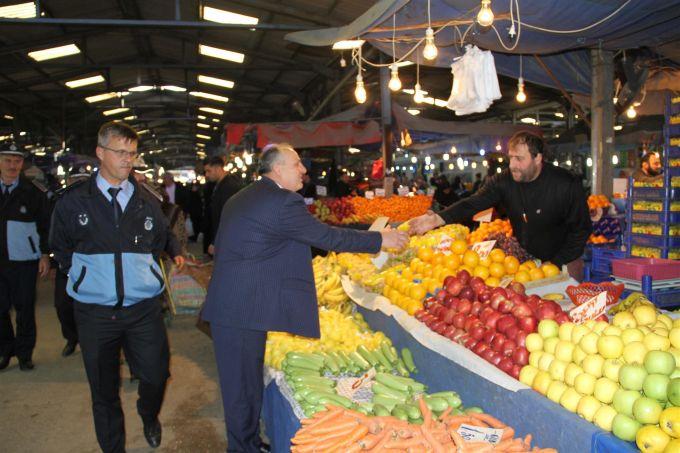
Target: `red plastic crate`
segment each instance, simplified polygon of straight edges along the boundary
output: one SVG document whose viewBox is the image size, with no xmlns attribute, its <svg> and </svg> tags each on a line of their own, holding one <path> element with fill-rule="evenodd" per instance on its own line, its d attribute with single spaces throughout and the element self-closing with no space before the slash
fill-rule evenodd
<svg viewBox="0 0 680 453">
<path fill-rule="evenodd" d="M 607 291 L 607 306 L 612 305 L 618 302 L 621 295 L 625 288 L 623 284 L 617 284 L 609 282 L 595 283 L 585 282 L 575 286 L 571 285 L 567 287 L 566 292 L 574 304 L 578 306 L 586 302 L 603 291 Z"/>
<path fill-rule="evenodd" d="M 617 277 L 635 280 L 642 280 L 643 275 L 650 275 L 653 280 L 666 280 L 680 278 L 680 264 L 674 260 L 655 258 L 629 258 L 625 259 L 612 260 L 612 274 Z"/>
</svg>

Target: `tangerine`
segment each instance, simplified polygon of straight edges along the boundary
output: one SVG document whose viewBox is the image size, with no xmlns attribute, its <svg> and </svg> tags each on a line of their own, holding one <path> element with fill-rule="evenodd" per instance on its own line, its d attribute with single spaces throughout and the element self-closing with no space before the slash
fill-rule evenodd
<svg viewBox="0 0 680 453">
<path fill-rule="evenodd" d="M 502 249 L 494 248 L 489 254 L 489 258 L 494 262 L 499 263 L 503 263 L 506 257 L 505 253 Z"/>
<path fill-rule="evenodd" d="M 529 274 L 532 281 L 539 280 L 545 278 L 545 275 L 543 271 L 539 268 L 534 268 L 529 271 Z"/>
<path fill-rule="evenodd" d="M 434 253 L 433 257 L 431 262 L 433 266 L 443 266 L 446 260 L 446 256 L 442 253 Z"/>
<path fill-rule="evenodd" d="M 506 270 L 504 265 L 502 263 L 498 262 L 493 262 L 489 268 L 489 274 L 494 277 L 500 278 L 504 276 L 506 274 Z"/>
<path fill-rule="evenodd" d="M 463 258 L 463 264 L 469 268 L 473 268 L 477 266 L 479 262 L 479 258 L 478 254 L 474 251 L 471 250 L 467 250 L 464 255 Z"/>
<path fill-rule="evenodd" d="M 447 256 L 444 264 L 446 268 L 447 268 L 452 271 L 455 271 L 460 266 L 461 262 L 460 256 L 455 254 L 450 254 L 452 255 Z"/>
<path fill-rule="evenodd" d="M 560 269 L 555 265 L 551 263 L 546 263 L 541 266 L 541 270 L 542 270 L 546 278 L 551 277 L 553 277 L 560 274 Z"/>
<path fill-rule="evenodd" d="M 452 253 L 456 255 L 460 255 L 464 254 L 467 250 L 468 245 L 466 241 L 464 240 L 459 239 L 454 241 L 453 242 L 450 248 Z"/>
<path fill-rule="evenodd" d="M 495 277 L 487 277 L 489 278 L 485 279 L 485 284 L 490 287 L 497 287 L 500 283 L 499 279 Z"/>
<path fill-rule="evenodd" d="M 505 269 L 507 274 L 515 274 L 519 269 L 520 265 L 519 261 L 515 256 L 509 255 L 505 257 L 503 261 Z"/>
<path fill-rule="evenodd" d="M 488 256 L 483 258 L 480 257 L 479 260 L 478 264 L 485 267 L 489 267 L 491 265 L 492 261 L 490 257 Z"/>
<path fill-rule="evenodd" d="M 514 279 L 515 281 L 521 283 L 526 283 L 532 280 L 531 279 L 529 272 L 524 270 L 520 270 L 515 274 Z"/>
<path fill-rule="evenodd" d="M 475 267 L 473 272 L 472 275 L 476 277 L 479 277 L 484 280 L 488 278 L 490 273 L 489 268 L 484 266 L 479 265 Z"/>
<path fill-rule="evenodd" d="M 419 301 L 423 299 L 426 295 L 427 291 L 425 287 L 421 284 L 417 285 L 414 285 L 410 290 L 409 294 L 411 298 L 416 300 Z"/>
</svg>

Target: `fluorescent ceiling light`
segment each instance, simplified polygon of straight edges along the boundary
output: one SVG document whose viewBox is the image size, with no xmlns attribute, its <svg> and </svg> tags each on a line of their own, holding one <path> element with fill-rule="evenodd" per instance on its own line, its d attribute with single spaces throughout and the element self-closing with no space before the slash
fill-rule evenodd
<svg viewBox="0 0 680 453">
<path fill-rule="evenodd" d="M 197 127 L 205 129 L 209 129 L 210 127 L 210 125 L 202 123 L 196 123 Z"/>
<path fill-rule="evenodd" d="M 448 101 L 446 100 L 435 98 L 434 101 L 434 105 L 438 107 L 445 107 L 448 105 Z"/>
<path fill-rule="evenodd" d="M 223 110 L 210 107 L 199 107 L 199 110 L 202 111 L 209 113 L 212 113 L 218 115 L 223 115 L 224 111 Z"/>
<path fill-rule="evenodd" d="M 346 50 L 360 48 L 364 44 L 365 40 L 343 40 L 337 42 L 333 44 L 332 49 L 335 50 Z"/>
<path fill-rule="evenodd" d="M 615 125 L 613 128 L 614 130 L 619 131 L 623 129 L 623 126 L 621 125 Z"/>
<path fill-rule="evenodd" d="M 202 18 L 209 21 L 228 24 L 235 24 L 254 25 L 258 24 L 259 20 L 258 18 L 211 7 L 204 6 L 202 9 Z"/>
<path fill-rule="evenodd" d="M 525 117 L 520 119 L 521 122 L 527 124 L 536 124 L 536 119 L 532 117 Z"/>
<path fill-rule="evenodd" d="M 564 118 L 564 114 L 561 112 L 555 112 L 555 116 L 558 118 Z"/>
<path fill-rule="evenodd" d="M 198 115 L 197 118 L 201 120 L 206 120 L 206 116 L 202 115 Z"/>
<path fill-rule="evenodd" d="M 120 108 L 110 109 L 112 110 L 107 110 L 102 112 L 104 116 L 109 116 L 124 112 L 129 111 L 129 108 L 121 107 Z"/>
<path fill-rule="evenodd" d="M 162 87 L 161 85 L 161 90 L 171 91 L 178 92 L 185 92 L 187 88 L 171 85 L 163 85 Z"/>
<path fill-rule="evenodd" d="M 4 114 L 4 119 L 11 120 L 15 119 L 14 118 L 13 116 L 8 114 Z"/>
<path fill-rule="evenodd" d="M 108 92 L 110 93 L 105 93 L 97 95 L 89 96 L 84 99 L 89 103 L 94 103 L 99 102 L 117 97 L 127 96 L 130 93 L 126 92 Z"/>
<path fill-rule="evenodd" d="M 26 2 L 17 4 L 0 7 L 0 17 L 7 18 L 16 18 L 20 19 L 25 18 L 32 18 L 36 17 L 36 11 L 35 2 Z"/>
<path fill-rule="evenodd" d="M 200 44 L 199 45 L 199 53 L 203 55 L 238 63 L 243 63 L 245 55 L 241 53 Z"/>
<path fill-rule="evenodd" d="M 415 116 L 420 114 L 421 112 L 420 110 L 416 109 L 407 109 L 407 112 Z"/>
<path fill-rule="evenodd" d="M 125 117 L 122 119 L 126 121 L 131 121 L 137 119 L 137 116 L 136 115 L 133 115 Z"/>
<path fill-rule="evenodd" d="M 70 88 L 76 88 L 103 82 L 105 81 L 104 77 L 100 75 L 97 75 L 88 77 L 69 81 L 65 82 L 65 85 Z"/>
<path fill-rule="evenodd" d="M 205 144 L 203 143 L 196 143 L 196 147 L 197 146 L 202 148 L 205 147 Z"/>
<path fill-rule="evenodd" d="M 204 75 L 198 75 L 198 82 L 203 83 L 214 85 L 226 88 L 233 88 L 235 84 L 230 80 L 222 79 Z"/>
<path fill-rule="evenodd" d="M 154 86 L 144 85 L 140 85 L 138 86 L 132 87 L 128 89 L 128 91 L 135 92 L 142 92 L 149 91 L 154 89 Z"/>
<path fill-rule="evenodd" d="M 398 68 L 410 66 L 414 64 L 412 61 L 404 60 L 405 61 L 397 62 L 396 65 Z"/>
<path fill-rule="evenodd" d="M 360 151 L 360 149 L 352 147 L 349 147 L 348 150 L 349 153 L 352 154 L 359 153 Z"/>
<path fill-rule="evenodd" d="M 211 138 L 211 137 L 206 135 L 200 134 L 196 134 L 196 137 L 202 139 L 210 140 Z"/>
<path fill-rule="evenodd" d="M 149 129 L 144 129 L 146 130 L 139 131 L 138 130 L 137 135 L 142 135 L 150 132 Z"/>
<path fill-rule="evenodd" d="M 74 44 L 69 44 L 67 45 L 35 51 L 28 52 L 28 56 L 38 62 L 51 59 L 63 57 L 80 53 L 80 49 Z"/>
<path fill-rule="evenodd" d="M 219 123 L 220 121 L 220 120 L 216 118 L 212 118 L 212 121 L 216 123 Z"/>
<path fill-rule="evenodd" d="M 193 96 L 209 99 L 225 103 L 229 101 L 228 97 L 218 95 L 210 93 L 195 91 L 193 91 L 189 93 Z"/>
</svg>

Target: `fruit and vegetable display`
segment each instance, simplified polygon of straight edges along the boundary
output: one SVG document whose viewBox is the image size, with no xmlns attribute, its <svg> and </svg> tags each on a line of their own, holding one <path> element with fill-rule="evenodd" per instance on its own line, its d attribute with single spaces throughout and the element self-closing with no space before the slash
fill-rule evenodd
<svg viewBox="0 0 680 453">
<path fill-rule="evenodd" d="M 481 223 L 477 229 L 468 236 L 468 243 L 471 244 L 488 240 L 489 236 L 501 233 L 509 237 L 513 235 L 512 227 L 509 220 L 504 220 L 499 219 L 489 222 Z"/>
<path fill-rule="evenodd" d="M 680 158 L 670 158 L 669 161 L 669 166 L 672 167 L 680 167 Z"/>
<path fill-rule="evenodd" d="M 637 257 L 650 258 L 661 258 L 662 250 L 658 248 L 635 245 L 631 246 L 631 256 Z"/>
<path fill-rule="evenodd" d="M 555 301 L 544 299 L 536 295 L 526 296 L 524 286 L 520 283 L 514 282 L 507 288 L 490 288 L 479 277 L 471 277 L 467 271 L 461 271 L 455 276 L 448 276 L 444 282 L 444 288 L 437 292 L 436 296 L 427 299 L 423 310 L 416 313 L 415 317 L 435 332 L 466 347 L 490 363 L 517 379 L 523 366 L 527 364 L 529 359 L 526 340 L 529 335 L 536 331 L 539 321 L 548 320 L 556 326 L 568 322 L 569 317 Z"/>
<path fill-rule="evenodd" d="M 329 253 L 328 257 L 317 256 L 312 260 L 317 298 L 319 306 L 323 306 L 343 312 L 347 312 L 351 307 L 349 298 L 342 287 L 340 279 L 342 268 L 338 262 L 337 257 L 334 253 Z"/>
<path fill-rule="evenodd" d="M 598 220 L 593 222 L 593 234 L 597 236 L 604 236 L 611 239 L 616 237 L 622 234 L 623 230 L 622 231 L 621 221 L 617 218 L 605 216 Z"/>
<path fill-rule="evenodd" d="M 636 200 L 633 203 L 633 210 L 638 211 L 650 211 L 659 212 L 663 210 L 663 203 L 660 201 Z"/>
<path fill-rule="evenodd" d="M 646 223 L 634 222 L 631 227 L 631 231 L 637 234 L 658 235 L 663 234 L 663 230 L 662 225 L 658 224 L 650 224 Z"/>
<path fill-rule="evenodd" d="M 358 223 L 359 219 L 354 212 L 353 206 L 348 202 L 348 198 L 333 199 L 333 198 L 315 200 L 314 203 L 308 206 L 308 210 L 321 221 L 332 224 L 341 224 Z"/>
<path fill-rule="evenodd" d="M 432 197 L 424 195 L 416 195 L 407 197 L 395 196 L 387 198 L 383 197 L 376 197 L 372 199 L 360 197 L 327 198 L 316 200 L 308 207 L 309 211 L 321 221 L 333 224 L 372 223 L 376 218 L 384 216 L 389 218 L 390 222 L 403 222 L 423 214 L 431 207 Z"/>
<path fill-rule="evenodd" d="M 486 240 L 495 240 L 496 244 L 493 246 L 502 250 L 508 256 L 513 256 L 518 259 L 521 263 L 534 259 L 519 243 L 517 239 L 513 236 L 508 236 L 503 233 L 495 233 L 488 236 Z"/>
<path fill-rule="evenodd" d="M 529 362 L 520 372 L 520 381 L 572 412 L 626 441 L 634 441 L 642 451 L 677 451 L 678 442 L 674 440 L 680 437 L 680 406 L 680 379 L 680 321 L 671 319 L 668 315 L 659 313 L 655 306 L 639 293 L 611 309 L 610 314 L 615 313 L 610 323 L 592 320 L 579 325 L 569 322 L 559 325 L 551 320 L 540 320 L 537 331 L 526 336 L 526 347 L 529 352 Z"/>
<path fill-rule="evenodd" d="M 608 208 L 611 204 L 609 200 L 605 195 L 599 194 L 593 194 L 588 197 L 587 202 L 588 207 L 592 210 L 598 208 Z"/>
<path fill-rule="evenodd" d="M 591 234 L 588 239 L 587 243 L 592 244 L 606 244 L 616 242 L 616 239 L 610 239 L 603 235 L 599 235 Z"/>
<path fill-rule="evenodd" d="M 633 182 L 633 186 L 636 187 L 642 187 L 659 188 L 663 187 L 664 183 L 663 178 L 659 177 L 659 178 L 651 180 L 634 180 Z"/>
</svg>

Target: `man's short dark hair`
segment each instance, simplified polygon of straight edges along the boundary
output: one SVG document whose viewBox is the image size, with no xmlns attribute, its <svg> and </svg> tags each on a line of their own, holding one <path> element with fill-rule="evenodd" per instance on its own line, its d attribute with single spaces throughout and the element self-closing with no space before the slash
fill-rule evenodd
<svg viewBox="0 0 680 453">
<path fill-rule="evenodd" d="M 514 148 L 516 145 L 523 144 L 527 145 L 529 151 L 534 159 L 539 154 L 545 154 L 545 143 L 542 137 L 533 133 L 525 131 L 519 131 L 510 138 L 508 142 L 508 148 Z"/>
<path fill-rule="evenodd" d="M 652 156 L 657 154 L 653 152 L 647 152 L 642 156 L 640 165 L 642 166 L 642 164 L 647 163 L 649 166 L 649 162 Z"/>
<path fill-rule="evenodd" d="M 280 160 L 283 150 L 287 149 L 294 150 L 291 145 L 284 143 L 276 143 L 272 144 L 269 144 L 264 147 L 259 158 L 258 173 L 261 174 L 265 174 L 270 173 L 273 169 L 273 165 Z"/>
<path fill-rule="evenodd" d="M 98 145 L 107 146 L 112 136 L 113 137 L 118 137 L 133 142 L 138 142 L 138 134 L 131 126 L 123 122 L 116 122 L 112 121 L 106 123 L 101 126 L 98 132 Z"/>
<path fill-rule="evenodd" d="M 222 156 L 215 155 L 210 157 L 205 160 L 204 164 L 205 166 L 209 166 L 224 167 L 224 160 Z"/>
</svg>

